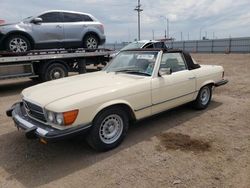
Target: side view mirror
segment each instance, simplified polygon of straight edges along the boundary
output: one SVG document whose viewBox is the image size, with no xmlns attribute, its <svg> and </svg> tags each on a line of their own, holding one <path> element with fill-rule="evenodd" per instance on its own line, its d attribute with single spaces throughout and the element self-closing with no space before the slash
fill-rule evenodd
<svg viewBox="0 0 250 188">
<path fill-rule="evenodd" d="M 159 72 L 159 76 L 170 75 L 172 72 L 171 68 L 160 68 Z"/>
<path fill-rule="evenodd" d="M 36 17 L 38 18 L 34 18 L 31 22 L 31 23 L 38 24 L 42 22 L 43 21 L 42 18 Z"/>
</svg>

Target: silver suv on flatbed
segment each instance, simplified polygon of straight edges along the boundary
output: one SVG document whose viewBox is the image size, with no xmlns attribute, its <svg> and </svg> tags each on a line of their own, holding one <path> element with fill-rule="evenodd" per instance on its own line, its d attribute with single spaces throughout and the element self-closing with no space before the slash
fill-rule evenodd
<svg viewBox="0 0 250 188">
<path fill-rule="evenodd" d="M 106 38 L 104 34 L 104 28 L 103 24 L 98 21 L 95 17 L 89 14 L 78 12 L 57 10 L 53 10 L 44 12 L 36 16 L 29 17 L 18 23 L 12 24 L 5 24 L 0 26 L 0 45 L 1 49 L 10 51 L 15 52 L 23 52 L 28 51 L 34 49 L 41 49 L 64 48 L 78 48 L 82 47 L 87 48 L 96 48 L 104 43 L 105 43 Z"/>
</svg>

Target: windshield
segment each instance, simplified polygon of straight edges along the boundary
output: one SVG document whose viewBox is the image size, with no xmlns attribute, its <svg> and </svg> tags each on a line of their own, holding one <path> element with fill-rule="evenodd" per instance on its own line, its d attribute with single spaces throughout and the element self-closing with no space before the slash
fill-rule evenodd
<svg viewBox="0 0 250 188">
<path fill-rule="evenodd" d="M 31 16 L 28 17 L 23 19 L 22 21 L 25 22 L 27 22 L 33 17 Z"/>
<path fill-rule="evenodd" d="M 145 43 L 143 42 L 134 42 L 132 43 L 131 43 L 121 49 L 121 51 L 125 50 L 132 49 L 142 48 Z"/>
<path fill-rule="evenodd" d="M 158 53 L 157 51 L 153 52 L 129 51 L 123 51 L 118 54 L 104 70 L 105 71 L 109 73 L 110 72 L 122 73 L 131 74 L 135 74 L 145 76 L 150 76 L 152 75 L 156 60 Z"/>
</svg>

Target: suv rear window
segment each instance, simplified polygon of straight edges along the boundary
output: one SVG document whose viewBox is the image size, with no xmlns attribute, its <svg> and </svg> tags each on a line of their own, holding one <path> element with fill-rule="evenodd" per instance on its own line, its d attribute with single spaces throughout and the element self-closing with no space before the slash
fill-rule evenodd
<svg viewBox="0 0 250 188">
<path fill-rule="evenodd" d="M 64 17 L 64 22 L 76 22 L 89 21 L 93 21 L 89 16 L 81 14 L 67 13 L 63 13 Z"/>
<path fill-rule="evenodd" d="M 61 22 L 62 22 L 62 18 L 60 13 L 58 12 L 53 12 L 49 13 L 46 13 L 38 17 L 42 18 L 43 22 L 46 23 Z"/>
<path fill-rule="evenodd" d="M 155 48 L 165 48 L 165 46 L 164 42 L 158 42 L 154 44 Z"/>
</svg>

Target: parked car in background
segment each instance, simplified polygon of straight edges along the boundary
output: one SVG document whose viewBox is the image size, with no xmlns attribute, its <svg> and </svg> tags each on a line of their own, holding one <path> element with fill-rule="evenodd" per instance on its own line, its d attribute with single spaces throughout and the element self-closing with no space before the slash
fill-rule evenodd
<svg viewBox="0 0 250 188">
<path fill-rule="evenodd" d="M 142 41 L 137 41 L 130 43 L 121 49 L 120 51 L 132 49 L 145 48 L 166 48 L 166 46 L 164 42 L 163 41 L 147 40 L 140 40 Z"/>
<path fill-rule="evenodd" d="M 104 28 L 103 24 L 98 21 L 95 17 L 89 14 L 85 13 L 69 11 L 55 10 L 44 12 L 36 16 L 29 17 L 18 23 L 10 24 L 4 24 L 0 26 L 0 45 L 2 49 L 14 52 L 24 52 L 28 51 L 32 49 L 40 49 L 63 48 L 77 48 L 81 47 L 94 49 L 101 45 L 105 42 Z"/>
<path fill-rule="evenodd" d="M 166 43 L 162 41 L 150 40 L 140 40 L 142 41 L 138 41 L 132 42 L 128 44 L 117 52 L 112 54 L 111 55 L 112 58 L 116 56 L 120 51 L 132 49 L 147 48 L 166 48 L 168 47 L 164 44 Z"/>
<path fill-rule="evenodd" d="M 153 115 L 186 103 L 191 102 L 196 109 L 204 109 L 209 105 L 212 95 L 213 88 L 226 84 L 228 81 L 224 79 L 224 71 L 222 66 L 210 65 L 201 65 L 195 64 L 190 55 L 180 50 L 161 49 L 140 49 L 121 51 L 102 71 L 55 80 L 28 88 L 22 91 L 22 101 L 13 105 L 11 109 L 7 111 L 7 115 L 12 117 L 17 127 L 24 129 L 28 138 L 39 138 L 41 142 L 46 143 L 85 132 L 85 137 L 90 145 L 95 149 L 101 151 L 105 151 L 114 148 L 119 145 L 126 136 L 130 123 Z"/>
</svg>

